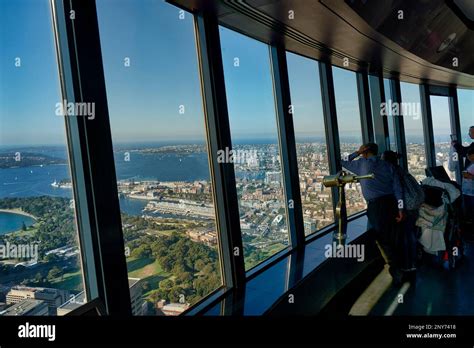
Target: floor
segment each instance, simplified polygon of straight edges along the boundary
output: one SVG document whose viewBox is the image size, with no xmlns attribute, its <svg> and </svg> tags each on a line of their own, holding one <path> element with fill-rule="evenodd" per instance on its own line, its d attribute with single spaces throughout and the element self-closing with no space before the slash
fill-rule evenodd
<svg viewBox="0 0 474 348">
<path fill-rule="evenodd" d="M 403 284 L 399 286 L 390 285 L 384 292 L 370 310 L 368 315 L 393 315 L 397 316 L 430 315 L 474 315 L 474 243 L 465 243 L 464 256 L 455 269 L 448 269 L 438 262 L 426 262 L 418 269 L 416 282 L 412 284 Z M 359 309 L 364 299 L 359 299 Z"/>
</svg>

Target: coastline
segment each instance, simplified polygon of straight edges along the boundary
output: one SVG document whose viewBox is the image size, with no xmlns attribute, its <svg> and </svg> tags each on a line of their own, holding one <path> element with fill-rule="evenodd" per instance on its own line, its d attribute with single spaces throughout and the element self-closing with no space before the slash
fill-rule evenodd
<svg viewBox="0 0 474 348">
<path fill-rule="evenodd" d="M 38 220 L 38 218 L 20 209 L 0 209 L 0 213 L 9 213 L 13 214 L 22 215 L 31 218 L 37 222 Z"/>
</svg>

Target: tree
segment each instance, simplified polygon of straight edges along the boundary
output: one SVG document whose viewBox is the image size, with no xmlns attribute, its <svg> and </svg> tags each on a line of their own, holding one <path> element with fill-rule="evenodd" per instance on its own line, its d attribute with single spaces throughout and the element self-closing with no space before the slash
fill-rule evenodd
<svg viewBox="0 0 474 348">
<path fill-rule="evenodd" d="M 173 260 L 170 256 L 166 255 L 167 256 L 160 257 L 159 256 L 158 261 L 162 267 L 165 272 L 170 272 L 173 267 Z"/>
<path fill-rule="evenodd" d="M 48 273 L 47 279 L 49 280 L 47 281 L 51 281 L 55 279 L 61 275 L 62 274 L 62 270 L 56 266 L 54 266 Z"/>
<path fill-rule="evenodd" d="M 187 271 L 186 267 L 182 261 L 177 261 L 174 265 L 172 269 L 172 273 L 178 277 L 183 273 L 186 273 Z"/>
<path fill-rule="evenodd" d="M 208 264 L 202 269 L 202 273 L 206 275 L 210 275 L 214 273 L 213 265 L 212 264 Z"/>
<path fill-rule="evenodd" d="M 43 278 L 41 273 L 39 272 L 37 272 L 34 279 L 35 283 L 41 283 Z"/>
<path fill-rule="evenodd" d="M 51 253 L 49 254 L 44 257 L 44 261 L 49 263 L 50 262 L 56 262 L 60 260 L 60 257 L 53 253 Z"/>
<path fill-rule="evenodd" d="M 174 286 L 174 284 L 173 280 L 169 279 L 165 279 L 161 281 L 160 280 L 159 287 L 160 289 L 168 291 Z"/>
<path fill-rule="evenodd" d="M 151 258 L 152 254 L 152 252 L 151 248 L 147 245 L 142 245 L 132 251 L 131 256 L 133 257 L 142 259 L 147 258 Z"/>
<path fill-rule="evenodd" d="M 198 259 L 198 261 L 197 259 L 194 266 L 197 271 L 201 271 L 206 265 L 206 264 L 202 259 Z"/>
<path fill-rule="evenodd" d="M 27 229 L 25 222 L 23 220 L 21 228 L 22 231 L 26 231 Z"/>
<path fill-rule="evenodd" d="M 191 285 L 194 278 L 191 272 L 182 272 L 177 275 L 177 281 L 181 284 L 188 286 L 190 286 Z"/>
</svg>

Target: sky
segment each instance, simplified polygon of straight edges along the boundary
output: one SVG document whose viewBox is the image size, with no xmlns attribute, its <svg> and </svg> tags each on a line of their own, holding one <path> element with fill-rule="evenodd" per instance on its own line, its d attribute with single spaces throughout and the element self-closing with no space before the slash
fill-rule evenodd
<svg viewBox="0 0 474 348">
<path fill-rule="evenodd" d="M 357 74 L 351 71 L 336 67 L 333 67 L 333 79 L 335 94 L 337 122 L 341 142 L 344 142 L 344 136 L 349 136 L 356 137 L 359 143 L 362 143 L 362 133 L 359 108 L 357 86 L 356 75 Z"/>
<path fill-rule="evenodd" d="M 323 110 L 320 85 L 319 80 L 319 70 L 317 62 L 302 56 L 289 52 L 287 56 L 288 75 L 289 79 L 291 100 L 293 107 L 293 121 L 296 138 L 313 137 L 324 137 L 324 127 Z M 310 79 L 311 83 L 306 82 Z"/>
<path fill-rule="evenodd" d="M 49 0 L 0 0 L 0 145 L 37 143 L 38 144 L 57 144 L 64 143 L 64 134 L 65 130 L 64 121 L 61 117 L 55 115 L 55 104 L 60 101 L 60 89 L 51 22 Z M 20 58 L 20 67 L 15 67 L 16 58 Z"/>
<path fill-rule="evenodd" d="M 204 141 L 205 130 L 197 60 L 193 19 L 191 15 L 160 0 L 97 0 L 99 26 L 112 131 L 114 142 L 159 141 L 175 140 Z M 0 126 L 0 145 L 53 144 L 64 144 L 64 119 L 55 115 L 56 105 L 61 99 L 49 4 L 49 0 L 0 0 Z M 220 26 L 222 52 L 232 140 L 263 137 L 276 140 L 276 120 L 268 45 Z M 324 129 L 317 62 L 289 53 L 288 64 L 292 102 L 294 106 L 295 130 L 297 135 L 320 136 Z M 333 68 L 340 135 L 360 135 L 360 126 L 355 73 L 338 68 Z M 445 101 L 435 99 L 432 106 L 436 134 L 450 134 L 449 119 L 444 109 Z M 473 123 L 474 91 L 459 91 L 459 100 L 462 125 Z M 418 86 L 402 83 L 402 96 L 405 101 L 419 101 Z M 406 120 L 406 134 L 418 134 L 421 130 L 421 120 Z M 15 67 L 15 58 L 21 58 L 21 67 Z M 130 58 L 130 66 L 125 66 L 125 58 Z"/>
<path fill-rule="evenodd" d="M 143 140 L 147 141 L 183 139 L 190 140 L 202 140 L 204 136 L 204 123 L 194 31 L 193 17 L 173 6 L 156 0 L 139 0 L 140 6 L 137 6 L 137 1 L 125 0 L 98 0 L 97 5 L 107 92 L 112 131 L 114 141 L 130 141 Z M 125 67 L 125 58 L 130 58 L 130 67 Z"/>
<path fill-rule="evenodd" d="M 271 74 L 270 56 L 269 47 L 263 43 L 220 26 L 221 47 L 229 117 L 232 138 L 268 138 L 277 141 L 277 125 L 273 92 L 273 84 Z"/>
</svg>

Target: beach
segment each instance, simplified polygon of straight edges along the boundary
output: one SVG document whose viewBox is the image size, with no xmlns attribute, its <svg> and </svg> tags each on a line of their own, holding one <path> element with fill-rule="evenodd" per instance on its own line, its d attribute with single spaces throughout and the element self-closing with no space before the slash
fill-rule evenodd
<svg viewBox="0 0 474 348">
<path fill-rule="evenodd" d="M 23 211 L 24 210 L 18 209 L 0 209 L 0 213 L 10 213 L 14 214 L 21 215 L 28 217 L 37 221 L 37 219 L 35 216 Z"/>
</svg>

